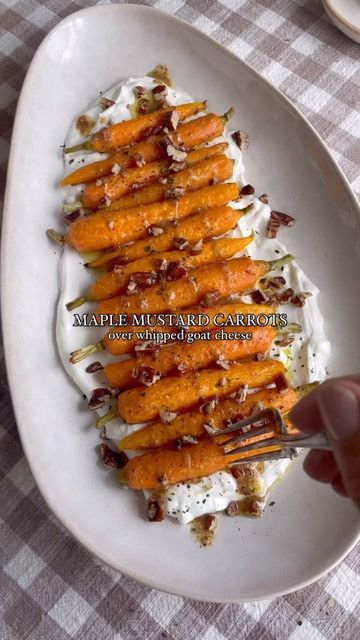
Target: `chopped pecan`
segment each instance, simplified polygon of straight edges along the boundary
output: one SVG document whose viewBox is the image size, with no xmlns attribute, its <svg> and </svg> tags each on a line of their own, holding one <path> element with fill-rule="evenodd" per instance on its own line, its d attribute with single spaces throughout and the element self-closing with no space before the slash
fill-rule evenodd
<svg viewBox="0 0 360 640">
<path fill-rule="evenodd" d="M 188 270 L 187 269 L 180 261 L 173 261 L 168 264 L 168 265 L 165 276 L 167 281 L 174 281 L 179 279 L 187 275 Z"/>
<path fill-rule="evenodd" d="M 198 443 L 198 442 L 197 438 L 196 438 L 191 435 L 182 435 L 181 437 L 176 440 L 175 445 L 177 449 L 181 449 L 184 445 L 190 445 L 188 444 L 194 445 Z"/>
<path fill-rule="evenodd" d="M 211 436 L 213 436 L 217 434 L 218 433 L 218 429 L 215 428 L 214 421 L 210 418 L 208 418 L 204 424 L 203 426 L 206 432 Z"/>
<path fill-rule="evenodd" d="M 294 342 L 294 337 L 292 336 L 285 336 L 277 340 L 275 340 L 275 344 L 280 347 L 284 347 L 288 346 Z"/>
<path fill-rule="evenodd" d="M 172 187 L 166 190 L 164 194 L 166 200 L 167 199 L 177 199 L 181 197 L 185 194 L 185 188 L 180 186 L 176 187 Z"/>
<path fill-rule="evenodd" d="M 142 133 L 142 139 L 146 139 L 148 137 L 156 135 L 162 131 L 163 125 L 161 124 L 157 124 L 159 125 L 151 126 L 147 127 Z"/>
<path fill-rule="evenodd" d="M 158 271 L 163 272 L 167 270 L 168 266 L 168 260 L 167 260 L 164 258 L 160 258 L 155 261 L 155 269 Z"/>
<path fill-rule="evenodd" d="M 294 294 L 294 290 L 292 288 L 288 288 L 279 294 L 278 299 L 279 303 L 284 304 L 292 300 Z"/>
<path fill-rule="evenodd" d="M 165 506 L 163 502 L 154 497 L 149 497 L 147 505 L 148 514 L 148 518 L 150 522 L 159 522 L 164 520 L 166 515 Z"/>
<path fill-rule="evenodd" d="M 291 298 L 291 302 L 296 306 L 300 308 L 304 306 L 307 298 L 312 296 L 312 292 L 302 292 L 295 295 Z"/>
<path fill-rule="evenodd" d="M 105 388 L 96 388 L 92 393 L 91 397 L 88 404 L 88 408 L 92 410 L 96 410 L 100 408 L 105 404 L 111 400 L 112 395 L 109 389 Z"/>
<path fill-rule="evenodd" d="M 127 289 L 126 291 L 127 295 L 134 295 L 140 292 L 136 283 L 130 276 L 129 283 L 128 281 Z"/>
<path fill-rule="evenodd" d="M 165 136 L 160 142 L 160 144 L 168 157 L 177 162 L 181 162 L 185 160 L 187 156 L 187 154 L 182 145 L 176 144 L 169 136 Z"/>
<path fill-rule="evenodd" d="M 137 167 L 141 167 L 145 165 L 146 162 L 144 157 L 141 153 L 137 152 L 136 151 L 133 155 L 133 158 L 135 163 Z"/>
<path fill-rule="evenodd" d="M 139 357 L 143 355 L 152 354 L 156 352 L 160 349 L 160 345 L 155 342 L 151 340 L 149 340 L 142 342 L 142 343 L 135 346 L 134 351 L 136 356 Z"/>
<path fill-rule="evenodd" d="M 269 200 L 269 198 L 268 194 L 264 193 L 263 194 L 259 196 L 259 200 L 264 204 L 268 204 Z"/>
<path fill-rule="evenodd" d="M 154 272 L 135 272 L 130 275 L 129 282 L 134 282 L 138 288 L 143 289 L 150 287 L 158 282 L 158 275 Z"/>
<path fill-rule="evenodd" d="M 66 224 L 70 224 L 80 217 L 81 213 L 80 209 L 67 214 L 64 216 L 64 220 Z"/>
<path fill-rule="evenodd" d="M 104 370 L 102 369 L 104 368 L 101 362 L 97 361 L 96 361 L 87 366 L 85 370 L 88 373 L 94 373 L 100 370 Z"/>
<path fill-rule="evenodd" d="M 205 294 L 200 303 L 203 306 L 207 306 L 213 304 L 218 301 L 221 297 L 221 293 L 219 290 L 215 290 Z"/>
<path fill-rule="evenodd" d="M 280 374 L 274 378 L 274 383 L 280 395 L 284 395 L 289 387 L 289 384 L 284 374 Z"/>
<path fill-rule="evenodd" d="M 256 360 L 258 361 L 262 361 L 266 359 L 266 353 L 262 352 L 260 352 L 256 354 Z"/>
<path fill-rule="evenodd" d="M 272 217 L 279 221 L 281 225 L 288 226 L 293 226 L 295 224 L 296 220 L 294 217 L 284 213 L 278 211 L 272 210 L 271 213 Z"/>
<path fill-rule="evenodd" d="M 149 235 L 157 236 L 161 235 L 164 231 L 162 227 L 154 225 L 150 225 L 147 230 Z"/>
<path fill-rule="evenodd" d="M 219 401 L 220 400 L 216 397 L 203 404 L 199 407 L 199 409 L 202 413 L 211 414 L 215 409 Z"/>
<path fill-rule="evenodd" d="M 143 86 L 139 85 L 137 85 L 134 90 L 135 96 L 137 101 L 138 113 L 143 114 L 147 112 L 150 103 L 149 96 L 146 90 Z"/>
<path fill-rule="evenodd" d="M 182 161 L 183 162 L 177 162 L 173 161 L 169 166 L 169 170 L 176 173 L 186 168 L 186 162 Z"/>
<path fill-rule="evenodd" d="M 213 186 L 219 183 L 218 178 L 214 177 L 212 177 L 211 179 L 210 177 L 209 184 L 211 186 Z"/>
<path fill-rule="evenodd" d="M 280 222 L 278 218 L 273 215 L 273 211 L 271 211 L 270 217 L 267 229 L 267 234 L 270 239 L 275 239 L 277 235 L 280 228 Z"/>
<path fill-rule="evenodd" d="M 251 295 L 252 301 L 256 304 L 263 304 L 266 302 L 266 298 L 260 290 L 256 290 L 251 293 Z"/>
<path fill-rule="evenodd" d="M 114 163 L 114 164 L 111 169 L 111 173 L 116 176 L 117 175 L 119 174 L 121 170 L 121 166 L 117 163 Z"/>
<path fill-rule="evenodd" d="M 111 219 L 108 223 L 108 227 L 112 232 L 115 228 L 115 222 L 112 220 Z"/>
<path fill-rule="evenodd" d="M 225 358 L 221 353 L 216 361 L 216 364 L 222 368 L 226 370 L 228 370 L 230 369 L 230 365 L 229 361 L 225 359 Z"/>
<path fill-rule="evenodd" d="M 242 152 L 248 151 L 247 150 L 249 146 L 249 135 L 245 132 L 238 130 L 231 134 L 231 136 L 234 141 Z"/>
<path fill-rule="evenodd" d="M 253 499 L 255 500 L 252 500 L 248 503 L 246 512 L 247 514 L 255 517 L 259 517 L 262 515 L 264 508 L 264 503 L 259 501 L 260 500 Z"/>
<path fill-rule="evenodd" d="M 106 96 L 102 96 L 98 99 L 98 103 L 104 110 L 109 108 L 115 104 L 115 102 L 114 101 L 110 99 L 105 97 Z"/>
<path fill-rule="evenodd" d="M 166 98 L 168 92 L 167 88 L 165 84 L 158 84 L 152 89 L 152 93 L 156 101 L 163 102 Z"/>
<path fill-rule="evenodd" d="M 239 502 L 234 500 L 235 501 L 231 501 L 226 508 L 225 511 L 228 516 L 233 517 L 240 514 L 240 507 Z"/>
<path fill-rule="evenodd" d="M 241 404 L 246 400 L 248 393 L 248 386 L 246 383 L 245 385 L 241 387 L 236 391 L 235 396 L 235 400 L 240 404 Z"/>
<path fill-rule="evenodd" d="M 202 251 L 203 247 L 203 239 L 200 239 L 196 244 L 191 247 L 191 252 L 197 253 L 198 252 Z"/>
<path fill-rule="evenodd" d="M 209 531 L 214 532 L 216 531 L 218 523 L 218 516 L 214 514 L 206 514 L 205 518 L 204 519 L 204 528 Z"/>
<path fill-rule="evenodd" d="M 124 467 L 128 461 L 128 456 L 122 451 L 116 451 L 112 449 L 105 443 L 100 443 L 100 454 L 102 461 L 104 465 L 111 468 L 118 469 Z"/>
<path fill-rule="evenodd" d="M 179 122 L 179 117 L 178 112 L 174 109 L 166 115 L 164 121 L 164 127 L 168 129 L 173 131 L 176 130 Z"/>
<path fill-rule="evenodd" d="M 243 196 L 247 196 L 252 195 L 255 193 L 255 189 L 252 185 L 248 184 L 246 184 L 241 188 L 240 195 Z"/>
<path fill-rule="evenodd" d="M 286 285 L 286 281 L 284 277 L 280 276 L 275 276 L 277 277 L 268 277 L 260 279 L 259 283 L 263 289 L 267 290 L 270 289 L 280 289 Z"/>
<path fill-rule="evenodd" d="M 182 251 L 189 247 L 189 243 L 185 238 L 175 237 L 173 239 L 173 244 L 175 248 Z"/>
<path fill-rule="evenodd" d="M 161 378 L 161 374 L 152 367 L 145 366 L 141 366 L 132 370 L 132 377 L 136 379 L 140 383 L 147 387 L 151 386 L 157 382 Z"/>
<path fill-rule="evenodd" d="M 160 418 L 161 422 L 165 423 L 169 423 L 173 421 L 177 416 L 177 413 L 174 412 L 161 410 L 159 413 Z"/>
</svg>

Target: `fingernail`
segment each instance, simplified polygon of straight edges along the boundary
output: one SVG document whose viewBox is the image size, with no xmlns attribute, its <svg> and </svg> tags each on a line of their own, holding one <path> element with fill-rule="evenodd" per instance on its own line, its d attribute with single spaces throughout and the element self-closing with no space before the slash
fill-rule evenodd
<svg viewBox="0 0 360 640">
<path fill-rule="evenodd" d="M 320 412 L 325 425 L 331 437 L 335 440 L 345 440 L 353 436 L 360 431 L 360 408 L 359 397 L 350 386 L 338 382 L 324 384 L 320 387 L 317 400 Z"/>
</svg>

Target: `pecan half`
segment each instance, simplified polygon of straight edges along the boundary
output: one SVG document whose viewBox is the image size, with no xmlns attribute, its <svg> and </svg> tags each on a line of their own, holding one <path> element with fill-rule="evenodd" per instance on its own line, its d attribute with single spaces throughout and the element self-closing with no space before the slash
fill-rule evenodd
<svg viewBox="0 0 360 640">
<path fill-rule="evenodd" d="M 248 184 L 246 184 L 241 188 L 240 195 L 243 196 L 247 196 L 255 194 L 255 189 L 252 185 Z"/>
<path fill-rule="evenodd" d="M 128 456 L 122 451 L 116 451 L 112 449 L 105 443 L 100 443 L 100 453 L 101 459 L 104 465 L 109 468 L 118 469 L 124 467 L 128 461 Z"/>
<path fill-rule="evenodd" d="M 165 506 L 163 502 L 154 497 L 150 497 L 147 504 L 148 518 L 150 522 L 159 522 L 164 520 L 166 515 Z"/>
<path fill-rule="evenodd" d="M 102 369 L 104 368 L 101 362 L 97 361 L 96 361 L 87 366 L 85 370 L 88 373 L 94 373 L 100 370 L 104 370 Z"/>
<path fill-rule="evenodd" d="M 88 409 L 95 410 L 101 408 L 105 404 L 111 400 L 112 396 L 111 391 L 106 388 L 96 388 L 92 393 L 91 397 L 88 404 Z"/>
</svg>

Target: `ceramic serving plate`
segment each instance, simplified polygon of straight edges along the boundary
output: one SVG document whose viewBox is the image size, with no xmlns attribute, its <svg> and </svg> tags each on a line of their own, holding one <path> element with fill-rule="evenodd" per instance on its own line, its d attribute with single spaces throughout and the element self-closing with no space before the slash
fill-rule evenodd
<svg viewBox="0 0 360 640">
<path fill-rule="evenodd" d="M 70 122 L 96 95 L 129 75 L 141 75 L 161 61 L 169 66 L 176 83 L 195 97 L 208 99 L 210 110 L 221 113 L 230 105 L 237 107 L 233 126 L 249 132 L 251 143 L 246 156 L 247 179 L 256 186 L 258 193 L 269 192 L 273 207 L 297 216 L 297 226 L 287 234 L 287 246 L 320 289 L 319 305 L 326 321 L 326 332 L 332 344 L 331 375 L 357 371 L 360 358 L 357 317 L 353 314 L 357 298 L 360 255 L 359 209 L 351 189 L 314 130 L 279 92 L 231 53 L 191 27 L 163 13 L 145 7 L 113 4 L 82 10 L 66 18 L 45 38 L 32 62 L 20 98 L 13 137 L 3 226 L 2 307 L 7 367 L 21 439 L 35 479 L 47 503 L 70 532 L 93 553 L 113 567 L 153 587 L 198 599 L 212 601 L 249 601 L 286 593 L 312 582 L 340 561 L 357 541 L 360 521 L 352 505 L 321 484 L 313 483 L 302 471 L 302 459 L 298 459 L 284 481 L 273 490 L 272 499 L 276 504 L 267 508 L 262 519 L 222 518 L 216 543 L 210 548 L 200 548 L 186 529 L 172 520 L 150 525 L 143 515 L 143 496 L 121 490 L 97 464 L 94 448 L 99 439 L 78 390 L 64 372 L 57 354 L 54 332 L 58 287 L 59 249 L 45 238 L 46 227 L 60 227 L 62 194 L 57 185 L 63 173 L 61 147 Z"/>
</svg>

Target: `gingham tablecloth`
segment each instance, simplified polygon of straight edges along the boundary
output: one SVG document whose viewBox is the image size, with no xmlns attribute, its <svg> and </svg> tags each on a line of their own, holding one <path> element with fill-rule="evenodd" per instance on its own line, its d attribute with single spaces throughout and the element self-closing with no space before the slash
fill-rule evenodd
<svg viewBox="0 0 360 640">
<path fill-rule="evenodd" d="M 306 640 L 360 640 L 360 573 L 359 548 L 355 549 L 341 565 L 315 584 L 285 597 L 239 605 L 204 604 L 161 593 L 136 583 L 103 565 L 68 535 L 50 512 L 37 491 L 19 442 L 2 360 L 0 371 L 1 396 L 0 401 L 0 529 L 1 551 L 0 605 L 1 609 L 0 640 L 62 640 L 73 638 L 80 640 L 234 640 Z M 215 38 L 253 66 L 278 87 L 296 104 L 320 133 L 356 191 L 360 192 L 359 104 L 360 100 L 360 48 L 335 29 L 325 16 L 320 0 L 161 0 L 147 3 L 177 15 Z M 27 68 L 36 49 L 45 35 L 61 18 L 81 8 L 97 3 L 93 0 L 44 0 L 6 0 L 0 3 L 0 136 L 1 186 L 5 183 L 6 165 L 17 98 Z"/>
</svg>

